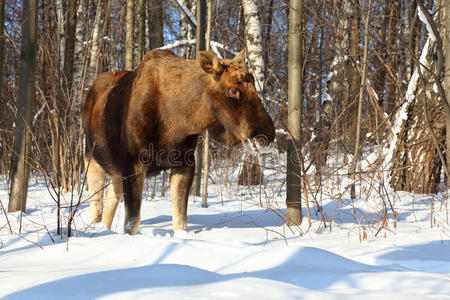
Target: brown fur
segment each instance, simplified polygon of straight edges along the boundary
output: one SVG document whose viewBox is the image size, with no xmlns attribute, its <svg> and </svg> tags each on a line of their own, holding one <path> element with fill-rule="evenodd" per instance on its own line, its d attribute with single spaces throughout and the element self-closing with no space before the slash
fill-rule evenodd
<svg viewBox="0 0 450 300">
<path fill-rule="evenodd" d="M 193 170 L 193 151 L 197 142 L 197 136 L 209 128 L 213 137 L 229 145 L 235 145 L 246 139 L 264 134 L 270 142 L 274 137 L 274 125 L 262 104 L 254 87 L 253 79 L 243 64 L 243 58 L 241 54 L 232 60 L 220 60 L 211 52 L 200 52 L 200 60 L 185 60 L 176 56 L 171 51 L 152 51 L 147 54 L 135 71 L 111 72 L 100 74 L 89 91 L 82 111 L 83 125 L 86 135 L 86 157 L 97 162 L 108 176 L 116 178 L 113 183 L 123 185 L 114 189 L 123 193 L 126 208 L 125 231 L 133 235 L 138 230 L 142 189 L 145 172 L 157 172 L 168 168 L 172 168 L 171 187 L 175 215 L 176 207 L 180 216 L 174 215 L 174 230 L 187 229 L 186 213 L 188 193 L 192 182 Z M 90 174 L 89 169 L 86 177 L 98 176 L 99 172 Z M 109 227 L 113 219 L 107 220 Z M 99 216 L 93 216 L 97 221 Z"/>
</svg>

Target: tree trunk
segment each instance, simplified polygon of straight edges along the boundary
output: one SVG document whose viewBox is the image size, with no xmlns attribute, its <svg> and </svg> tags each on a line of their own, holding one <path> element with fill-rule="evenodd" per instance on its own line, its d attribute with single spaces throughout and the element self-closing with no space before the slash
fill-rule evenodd
<svg viewBox="0 0 450 300">
<path fill-rule="evenodd" d="M 164 45 L 163 30 L 163 19 L 162 0 L 151 0 L 147 2 L 148 4 L 148 31 L 149 45 L 149 49 L 153 49 L 161 47 Z"/>
<path fill-rule="evenodd" d="M 206 0 L 197 0 L 197 5 L 196 9 L 197 17 L 197 23 L 196 36 L 197 40 L 196 47 L 196 52 L 198 56 L 199 51 L 202 51 L 206 49 L 205 32 L 206 34 Z M 200 196 L 201 183 L 202 169 L 202 141 L 198 141 L 195 153 L 195 173 L 191 190 L 191 194 L 196 196 Z"/>
<path fill-rule="evenodd" d="M 187 17 L 184 12 L 180 8 L 180 35 L 179 40 L 190 40 L 195 38 L 196 34 L 195 29 L 190 24 Z M 194 56 L 194 52 L 192 48 L 188 46 L 185 46 L 180 49 L 180 56 L 187 59 L 192 59 Z M 192 1 L 193 3 L 189 0 L 180 0 L 181 4 L 182 4 L 194 14 L 196 6 L 200 4 L 195 5 L 196 1 Z M 198 1 L 203 2 L 203 0 Z M 198 13 L 197 16 L 198 19 Z M 198 26 L 198 20 L 197 23 Z"/>
<path fill-rule="evenodd" d="M 102 1 L 98 0 L 97 9 L 95 16 L 93 27 L 91 42 L 90 56 L 89 63 L 89 67 L 87 73 L 87 82 L 86 87 L 90 87 L 98 71 L 99 42 L 101 26 L 101 22 L 100 18 L 102 10 L 101 2 Z"/>
<path fill-rule="evenodd" d="M 207 129 L 204 133 L 203 144 L 203 178 L 202 201 L 202 207 L 208 207 L 207 201 L 208 195 L 208 186 L 209 164 L 209 134 Z M 206 50 L 209 51 L 210 49 L 211 30 L 212 12 L 212 0 L 208 0 L 207 20 L 206 33 L 206 43 L 205 41 Z"/>
<path fill-rule="evenodd" d="M 64 15 L 63 0 L 56 0 L 55 3 L 56 7 L 57 25 L 57 32 L 58 50 L 59 60 L 58 62 L 61 70 L 62 70 L 64 63 L 64 48 L 65 42 Z"/>
<path fill-rule="evenodd" d="M 448 1 L 444 1 L 444 28 L 443 32 L 444 32 L 443 42 L 444 46 L 445 66 L 445 70 L 450 70 L 450 4 Z M 445 115 L 446 121 L 446 161 L 449 170 L 450 168 L 450 115 L 447 111 Z M 448 104 L 450 101 L 450 77 L 447 73 L 444 79 L 444 85 L 446 100 Z M 446 183 L 447 187 L 450 187 L 450 176 L 447 176 Z"/>
<path fill-rule="evenodd" d="M 396 80 L 398 80 L 391 75 L 397 74 L 398 70 L 398 62 L 395 55 L 397 39 L 398 40 L 397 29 L 398 16 L 400 12 L 400 3 L 397 1 L 395 1 L 390 4 L 389 14 L 389 20 L 387 32 L 386 57 L 388 66 L 392 73 L 388 73 L 387 79 L 385 81 L 385 97 L 384 101 L 385 107 L 385 111 L 388 115 L 392 113 L 398 103 L 397 83 Z"/>
<path fill-rule="evenodd" d="M 75 47 L 75 41 L 76 27 L 77 21 L 76 21 L 78 2 L 77 0 L 69 1 L 70 5 L 69 10 L 67 14 L 66 31 L 66 35 L 64 51 L 64 58 L 65 56 L 64 65 L 65 85 L 67 88 L 67 94 L 70 94 L 71 89 L 72 85 L 73 75 L 74 55 Z"/>
<path fill-rule="evenodd" d="M 328 91 L 335 108 L 335 114 L 337 117 L 336 133 L 337 137 L 342 138 L 339 145 L 344 148 L 345 152 L 347 153 L 351 152 L 348 145 L 346 122 L 347 114 L 341 115 L 341 112 L 349 105 L 349 84 L 348 75 L 348 58 L 350 46 L 350 19 L 352 8 L 351 0 L 343 0 L 335 2 L 334 13 L 336 16 L 336 20 L 334 25 L 336 28 L 336 36 L 334 42 L 334 57 L 331 66 L 331 75 L 328 84 Z M 353 145 L 354 140 L 350 141 Z"/>
<path fill-rule="evenodd" d="M 260 13 L 257 2 L 256 0 L 242 0 L 245 23 L 245 36 L 247 49 L 248 67 L 255 79 L 255 87 L 261 98 L 264 91 L 265 80 L 264 75 L 265 66 L 263 57 L 264 57 L 262 33 L 262 26 L 260 18 Z"/>
<path fill-rule="evenodd" d="M 84 25 L 85 25 L 86 0 L 78 0 L 78 6 L 76 14 L 75 44 L 74 45 L 74 63 L 73 88 L 74 106 L 73 108 L 77 116 L 81 110 L 81 105 L 83 97 L 84 81 L 82 78 L 85 73 L 86 56 L 84 52 L 85 48 L 84 43 L 85 40 L 84 35 L 85 29 Z"/>
<path fill-rule="evenodd" d="M 134 68 L 134 57 L 133 59 L 134 53 L 134 0 L 127 0 L 126 5 L 126 30 L 125 53 L 125 69 L 128 70 L 133 70 Z"/>
<path fill-rule="evenodd" d="M 359 89 L 358 104 L 357 116 L 356 123 L 356 133 L 353 160 L 351 172 L 353 178 L 353 182 L 350 189 L 351 196 L 352 200 L 356 198 L 355 184 L 356 178 L 357 165 L 359 160 L 361 138 L 361 129 L 362 111 L 364 88 L 366 80 L 368 57 L 368 42 L 369 30 L 368 32 L 371 10 L 372 0 L 369 0 L 368 6 L 368 10 L 366 15 L 364 35 L 364 51 L 362 71 L 362 78 Z M 354 33 L 352 25 L 352 35 Z M 359 40 L 358 43 L 359 46 Z"/>
<path fill-rule="evenodd" d="M 3 81 L 4 73 L 3 68 L 5 57 L 5 53 L 4 49 L 5 45 L 4 41 L 5 41 L 4 37 L 5 17 L 5 0 L 0 0 L 0 116 L 2 116 L 3 102 L 4 104 L 3 97 Z"/>
<path fill-rule="evenodd" d="M 3 115 L 3 107 L 7 107 L 5 105 L 6 101 L 4 101 L 3 96 L 3 82 L 4 72 L 3 67 L 5 59 L 5 53 L 4 49 L 5 45 L 4 41 L 5 41 L 4 35 L 5 19 L 5 4 L 6 0 L 0 0 L 0 119 Z M 0 158 L 3 158 L 3 146 L 0 150 Z M 3 138 L 0 134 L 0 140 L 3 144 Z"/>
<path fill-rule="evenodd" d="M 345 131 L 348 132 L 347 139 L 344 143 L 348 146 L 350 150 L 353 150 L 351 146 L 353 146 L 356 138 L 357 117 L 358 103 L 358 97 L 360 90 L 361 80 L 357 65 L 360 61 L 360 37 L 359 14 L 358 8 L 360 5 L 360 0 L 351 0 L 350 9 L 348 12 L 351 23 L 350 36 L 350 50 L 349 54 L 350 60 L 348 61 L 349 91 L 348 106 L 345 115 Z M 353 155 L 354 151 L 352 151 Z"/>
<path fill-rule="evenodd" d="M 287 194 L 286 198 L 287 210 L 287 223 L 289 226 L 300 225 L 302 221 L 301 200 L 301 174 L 300 170 L 301 150 L 302 105 L 303 97 L 303 77 L 302 66 L 303 62 L 302 35 L 302 6 L 303 4 L 301 0 L 290 0 L 289 13 L 288 44 L 288 136 L 287 159 L 287 181 L 286 186 Z"/>
<path fill-rule="evenodd" d="M 16 135 L 13 148 L 11 178 L 12 182 L 8 212 L 14 212 L 20 210 L 25 212 L 27 195 L 30 166 L 29 155 L 31 148 L 31 143 L 32 113 L 35 102 L 35 82 L 37 43 L 37 14 L 38 0 L 23 1 L 23 14 L 22 29 L 19 84 L 16 126 Z"/>
<path fill-rule="evenodd" d="M 265 67 L 263 45 L 263 40 L 262 27 L 258 5 L 256 0 L 242 0 L 245 24 L 245 37 L 247 49 L 248 66 L 250 73 L 255 77 L 255 87 L 261 99 L 263 99 L 265 80 Z M 238 184 L 245 185 L 258 185 L 262 183 L 263 175 L 258 156 L 248 154 L 244 160 L 243 167 L 239 175 Z"/>
<path fill-rule="evenodd" d="M 411 80 L 417 79 L 416 86 L 414 90 L 414 98 L 406 109 L 406 117 L 403 121 L 400 131 L 397 136 L 397 140 L 393 154 L 390 184 L 393 189 L 397 191 L 405 191 L 417 193 L 430 194 L 438 192 L 438 184 L 440 180 L 440 176 L 442 164 L 437 154 L 437 150 L 430 135 L 429 130 L 425 122 L 424 111 L 424 102 L 427 105 L 428 119 L 442 150 L 443 150 L 446 131 L 445 117 L 442 104 L 440 104 L 438 95 L 434 89 L 434 79 L 429 72 L 422 68 L 423 80 L 416 76 L 417 69 Z M 426 60 L 421 62 L 427 65 L 432 72 L 436 72 L 437 68 L 436 63 L 436 56 L 433 50 L 433 44 L 430 40 L 422 51 L 426 51 Z M 427 84 L 424 86 L 423 81 Z"/>
<path fill-rule="evenodd" d="M 136 64 L 140 63 L 142 59 L 144 54 L 145 36 L 145 15 L 146 17 L 145 8 L 145 0 L 139 0 L 138 5 L 138 40 L 137 47 Z"/>
</svg>

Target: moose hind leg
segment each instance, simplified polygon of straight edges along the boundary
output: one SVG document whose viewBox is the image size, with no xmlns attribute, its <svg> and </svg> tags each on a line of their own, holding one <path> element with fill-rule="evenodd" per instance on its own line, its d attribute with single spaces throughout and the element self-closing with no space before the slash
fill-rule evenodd
<svg viewBox="0 0 450 300">
<path fill-rule="evenodd" d="M 105 204 L 103 222 L 108 227 L 106 228 L 111 229 L 112 224 L 117 207 L 123 195 L 122 178 L 119 176 L 113 176 L 111 179 L 111 183 L 106 190 Z"/>
<path fill-rule="evenodd" d="M 138 231 L 140 223 L 140 212 L 142 199 L 142 195 L 145 176 L 145 171 L 141 170 L 133 175 L 125 177 L 123 181 L 123 191 L 124 195 L 125 211 L 124 232 L 133 235 Z"/>
<path fill-rule="evenodd" d="M 183 166 L 185 167 L 171 169 L 170 182 L 170 188 L 172 203 L 172 212 L 173 228 L 174 232 L 180 230 L 187 230 L 187 212 L 188 198 L 194 175 L 195 168 L 191 166 Z"/>
<path fill-rule="evenodd" d="M 87 167 L 87 171 L 86 175 L 87 179 L 87 184 L 89 193 L 90 205 L 90 211 L 91 221 L 94 223 L 101 222 L 102 218 L 103 204 L 103 195 L 105 182 L 106 178 L 106 174 L 101 166 L 92 158 L 89 160 L 85 158 L 85 164 Z"/>
</svg>

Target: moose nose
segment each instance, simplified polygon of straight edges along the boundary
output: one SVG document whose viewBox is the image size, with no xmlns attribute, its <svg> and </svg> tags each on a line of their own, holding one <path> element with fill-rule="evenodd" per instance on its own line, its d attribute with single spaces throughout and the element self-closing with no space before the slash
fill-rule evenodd
<svg viewBox="0 0 450 300">
<path fill-rule="evenodd" d="M 265 134 L 267 137 L 269 143 L 273 142 L 275 137 L 275 127 L 273 122 L 271 118 L 269 116 L 268 120 L 269 119 L 268 125 Z"/>
<path fill-rule="evenodd" d="M 275 128 L 273 122 L 269 116 L 258 128 L 254 129 L 248 131 L 248 135 L 247 136 L 251 139 L 255 138 L 258 143 L 262 146 L 268 146 L 274 140 L 275 136 Z"/>
</svg>

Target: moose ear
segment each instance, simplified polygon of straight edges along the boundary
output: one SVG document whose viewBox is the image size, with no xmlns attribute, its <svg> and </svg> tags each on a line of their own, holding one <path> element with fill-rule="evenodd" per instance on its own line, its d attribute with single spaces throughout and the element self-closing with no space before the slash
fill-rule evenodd
<svg viewBox="0 0 450 300">
<path fill-rule="evenodd" d="M 224 70 L 224 69 L 223 65 L 219 63 L 219 58 L 211 52 L 209 51 L 200 51 L 198 54 L 198 59 L 202 68 L 205 72 L 217 75 L 220 75 Z"/>
<path fill-rule="evenodd" d="M 239 54 L 238 54 L 233 58 L 233 62 L 234 61 L 242 65 L 246 64 L 245 63 L 246 54 L 246 50 L 244 49 L 242 50 L 241 50 Z"/>
</svg>

